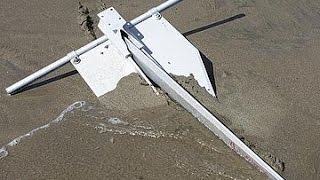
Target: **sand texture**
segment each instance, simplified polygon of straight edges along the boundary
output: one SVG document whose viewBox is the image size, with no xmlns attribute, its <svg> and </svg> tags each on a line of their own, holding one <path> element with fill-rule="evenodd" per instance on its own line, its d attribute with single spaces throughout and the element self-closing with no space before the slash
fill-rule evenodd
<svg viewBox="0 0 320 180">
<path fill-rule="evenodd" d="M 0 179 L 198 179 L 266 179 L 266 177 L 227 147 L 193 117 L 163 93 L 157 97 L 152 91 L 135 73 L 119 81 L 117 89 L 100 98 L 96 97 L 70 64 L 37 81 L 24 91 L 9 97 L 4 88 L 89 42 L 89 40 L 77 22 L 78 8 L 78 1 L 72 0 L 40 1 L 16 1 L 2 0 L 0 8 L 1 23 L 0 30 L 0 88 Z M 319 90 L 320 86 L 320 20 L 320 1 L 314 0 L 229 0 L 211 0 L 195 1 L 187 0 L 162 14 L 202 52 L 213 65 L 214 77 L 218 98 L 211 97 L 189 77 L 175 77 L 179 83 L 189 91 L 247 144 L 287 179 L 320 179 L 320 132 Z M 107 7 L 113 6 L 129 21 L 163 0 L 130 1 L 103 1 Z M 95 15 L 103 8 L 100 0 L 82 1 L 89 9 L 94 21 L 98 21 Z M 100 32 L 96 31 L 97 36 L 101 36 Z"/>
</svg>

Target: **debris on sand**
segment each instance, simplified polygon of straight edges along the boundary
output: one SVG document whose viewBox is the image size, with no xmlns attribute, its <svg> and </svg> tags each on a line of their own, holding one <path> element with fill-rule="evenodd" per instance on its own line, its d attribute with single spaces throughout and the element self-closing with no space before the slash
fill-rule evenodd
<svg viewBox="0 0 320 180">
<path fill-rule="evenodd" d="M 119 124 L 124 125 L 128 125 L 128 122 L 122 120 L 118 118 L 111 118 L 107 121 L 110 123 L 114 125 L 118 125 Z"/>
<path fill-rule="evenodd" d="M 108 140 L 113 144 L 114 142 L 114 138 L 112 137 Z"/>
<path fill-rule="evenodd" d="M 77 18 L 78 23 L 80 26 L 82 31 L 84 31 L 86 35 L 89 40 L 93 40 L 96 39 L 96 35 L 94 31 L 94 25 L 93 27 L 94 22 L 92 18 L 89 14 L 89 9 L 85 6 L 84 6 L 79 2 L 78 12 L 79 14 Z"/>
<path fill-rule="evenodd" d="M 240 138 L 246 145 L 256 153 L 265 161 L 274 169 L 278 172 L 284 172 L 285 168 L 285 163 L 282 161 L 277 157 L 270 152 L 266 151 L 261 148 L 250 142 L 244 138 L 242 138 L 244 137 Z"/>
</svg>

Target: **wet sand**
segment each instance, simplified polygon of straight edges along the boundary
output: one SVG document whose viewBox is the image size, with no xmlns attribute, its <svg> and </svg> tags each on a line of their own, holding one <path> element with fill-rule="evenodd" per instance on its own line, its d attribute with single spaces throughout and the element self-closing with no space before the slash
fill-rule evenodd
<svg viewBox="0 0 320 180">
<path fill-rule="evenodd" d="M 24 177 L 32 179 L 44 178 L 55 179 L 231 179 L 266 179 L 258 171 L 230 150 L 226 146 L 189 114 L 173 103 L 168 104 L 165 96 L 156 97 L 149 88 L 138 83 L 140 79 L 133 75 L 123 80 L 117 89 L 99 100 L 93 94 L 78 74 L 74 73 L 71 65 L 62 68 L 36 83 L 37 87 L 12 96 L 7 96 L 3 88 L 61 57 L 73 49 L 80 47 L 88 42 L 76 21 L 77 13 L 77 1 L 59 1 L 49 2 L 27 1 L 3 1 L 0 10 L 3 21 L 0 34 L 0 71 L 2 79 L 0 83 L 1 90 L 0 99 L 0 146 L 4 146 L 15 138 L 23 135 L 54 120 L 69 106 L 75 102 L 82 101 L 87 102 L 83 106 L 67 112 L 62 120 L 25 138 L 18 145 L 7 148 L 9 155 L 0 160 L 0 179 L 18 179 Z M 318 91 L 320 82 L 319 60 L 319 14 L 320 4 L 316 1 L 223 1 L 218 0 L 198 2 L 186 1 L 165 13 L 165 17 L 213 62 L 218 96 L 218 101 L 201 93 L 197 97 L 239 136 L 263 152 L 278 158 L 285 163 L 283 176 L 288 179 L 318 179 L 319 175 L 319 108 L 320 97 Z M 110 1 L 105 1 L 106 5 L 114 6 L 128 21 L 161 1 Z M 83 1 L 95 14 L 98 10 L 99 1 Z M 120 123 L 112 123 L 109 118 L 120 118 Z M 130 94 L 129 87 L 140 93 Z M 157 105 L 151 106 L 150 101 L 155 101 Z M 134 106 L 140 98 L 141 104 Z"/>
</svg>

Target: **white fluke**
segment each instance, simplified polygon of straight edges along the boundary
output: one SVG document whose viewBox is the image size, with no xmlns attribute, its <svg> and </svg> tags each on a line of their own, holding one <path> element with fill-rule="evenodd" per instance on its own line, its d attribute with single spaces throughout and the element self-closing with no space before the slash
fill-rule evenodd
<svg viewBox="0 0 320 180">
<path fill-rule="evenodd" d="M 70 61 L 92 90 L 98 97 L 115 89 L 119 80 L 133 72 L 139 73 L 142 78 L 156 91 L 151 82 L 155 82 L 159 86 L 178 102 L 195 117 L 232 149 L 262 172 L 266 174 L 270 179 L 282 180 L 283 178 L 248 147 L 213 115 L 199 102 L 173 79 L 169 74 L 186 76 L 193 75 L 200 86 L 204 87 L 211 95 L 215 96 L 214 90 L 199 51 L 162 16 L 160 12 L 180 2 L 182 0 L 170 0 L 156 7 L 155 7 L 133 20 L 128 22 L 112 7 L 98 14 L 100 20 L 98 26 L 105 35 L 77 50 L 73 51 L 66 56 L 33 74 L 10 86 L 6 90 L 9 94 L 13 94 L 23 87 L 31 83 L 35 80 L 64 65 Z"/>
</svg>

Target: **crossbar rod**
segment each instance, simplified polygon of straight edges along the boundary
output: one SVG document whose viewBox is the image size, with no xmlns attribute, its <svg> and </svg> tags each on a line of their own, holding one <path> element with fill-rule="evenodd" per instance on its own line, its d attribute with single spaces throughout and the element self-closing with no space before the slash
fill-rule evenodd
<svg viewBox="0 0 320 180">
<path fill-rule="evenodd" d="M 28 85 L 34 81 L 59 68 L 63 66 L 75 58 L 92 49 L 108 40 L 108 39 L 105 35 L 76 50 L 69 53 L 64 57 L 47 66 L 28 76 L 21 80 L 6 88 L 6 92 L 9 94 L 12 94 L 23 87 L 27 86 Z M 156 11 L 160 12 L 165 10 L 169 8 L 182 1 L 183 0 L 169 0 L 161 4 L 136 18 L 131 21 L 130 23 L 137 24 L 152 16 L 151 11 L 153 9 L 156 9 Z"/>
</svg>

